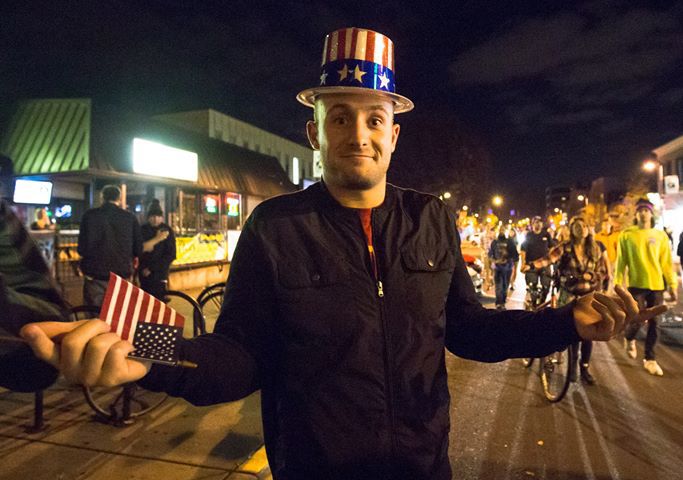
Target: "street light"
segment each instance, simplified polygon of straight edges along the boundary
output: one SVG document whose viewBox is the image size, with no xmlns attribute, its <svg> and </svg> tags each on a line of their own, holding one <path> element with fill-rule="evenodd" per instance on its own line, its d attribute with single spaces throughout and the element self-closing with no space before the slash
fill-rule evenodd
<svg viewBox="0 0 683 480">
<path fill-rule="evenodd" d="M 657 172 L 657 193 L 662 194 L 663 170 L 663 165 L 658 160 L 656 154 L 652 153 L 642 164 L 642 169 L 648 173 Z"/>
<path fill-rule="evenodd" d="M 468 211 L 469 207 L 467 205 L 463 205 L 462 210 L 464 211 Z"/>
<path fill-rule="evenodd" d="M 494 195 L 496 196 L 492 197 L 492 204 L 497 207 L 501 206 L 503 202 L 503 198 L 499 195 Z"/>
<path fill-rule="evenodd" d="M 577 200 L 581 202 L 583 202 L 585 200 L 585 196 L 581 194 L 580 193 L 577 197 Z"/>
<path fill-rule="evenodd" d="M 443 198 L 447 200 L 451 198 L 451 193 L 447 191 L 443 193 Z"/>
</svg>

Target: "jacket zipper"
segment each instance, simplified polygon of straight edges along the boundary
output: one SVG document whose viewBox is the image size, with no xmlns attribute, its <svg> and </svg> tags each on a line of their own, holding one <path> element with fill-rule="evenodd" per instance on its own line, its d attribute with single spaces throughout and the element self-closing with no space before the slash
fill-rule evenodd
<svg viewBox="0 0 683 480">
<path fill-rule="evenodd" d="M 380 316 L 383 332 L 384 344 L 385 381 L 387 389 L 387 407 L 389 419 L 391 454 L 396 456 L 397 448 L 395 434 L 395 416 L 393 406 L 393 373 L 392 364 L 393 360 L 390 345 L 390 338 L 384 302 L 384 292 L 377 258 L 376 249 L 370 259 L 374 262 L 373 269 L 373 274 L 376 285 L 380 312 Z M 374 226 L 375 210 L 371 210 L 371 229 L 373 233 L 373 245 L 376 237 L 374 233 Z"/>
</svg>

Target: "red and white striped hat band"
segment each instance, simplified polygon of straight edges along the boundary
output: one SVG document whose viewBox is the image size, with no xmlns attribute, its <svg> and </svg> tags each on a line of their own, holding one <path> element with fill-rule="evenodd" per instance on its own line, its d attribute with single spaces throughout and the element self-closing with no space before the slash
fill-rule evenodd
<svg viewBox="0 0 683 480">
<path fill-rule="evenodd" d="M 331 33 L 326 37 L 323 51 L 321 73 L 319 86 L 302 91 L 297 95 L 297 99 L 306 106 L 313 107 L 316 96 L 327 93 L 350 93 L 379 94 L 389 97 L 394 104 L 394 113 L 400 113 L 412 110 L 415 105 L 407 98 L 395 93 L 394 68 L 394 44 L 387 36 L 370 30 L 357 28 L 344 28 Z"/>
</svg>

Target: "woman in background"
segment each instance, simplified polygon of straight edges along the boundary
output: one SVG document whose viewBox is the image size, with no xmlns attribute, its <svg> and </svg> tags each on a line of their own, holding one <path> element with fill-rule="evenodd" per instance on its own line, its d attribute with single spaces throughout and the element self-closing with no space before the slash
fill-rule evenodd
<svg viewBox="0 0 683 480">
<path fill-rule="evenodd" d="M 149 206 L 147 212 L 147 222 L 141 228 L 143 243 L 143 253 L 140 259 L 139 270 L 140 285 L 142 289 L 159 299 L 164 300 L 167 289 L 170 265 L 176 257 L 175 237 L 170 227 L 164 223 L 164 215 L 158 199 L 154 199 Z"/>
</svg>

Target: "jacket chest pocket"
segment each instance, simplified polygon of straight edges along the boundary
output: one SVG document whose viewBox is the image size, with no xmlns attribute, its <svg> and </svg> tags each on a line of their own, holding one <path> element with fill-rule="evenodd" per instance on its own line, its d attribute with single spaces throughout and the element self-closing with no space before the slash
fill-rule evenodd
<svg viewBox="0 0 683 480">
<path fill-rule="evenodd" d="M 455 265 L 455 253 L 451 250 L 442 247 L 413 246 L 402 249 L 401 258 L 406 296 L 410 298 L 408 308 L 417 312 L 421 312 L 431 318 L 440 314 L 444 307 Z"/>
<path fill-rule="evenodd" d="M 350 276 L 348 268 L 341 262 L 335 259 L 326 259 L 319 262 L 282 264 L 278 266 L 278 281 L 277 292 L 281 333 L 294 342 L 305 344 L 315 344 L 336 343 L 353 331 L 353 323 L 349 315 L 345 314 L 353 303 L 349 286 Z"/>
</svg>

